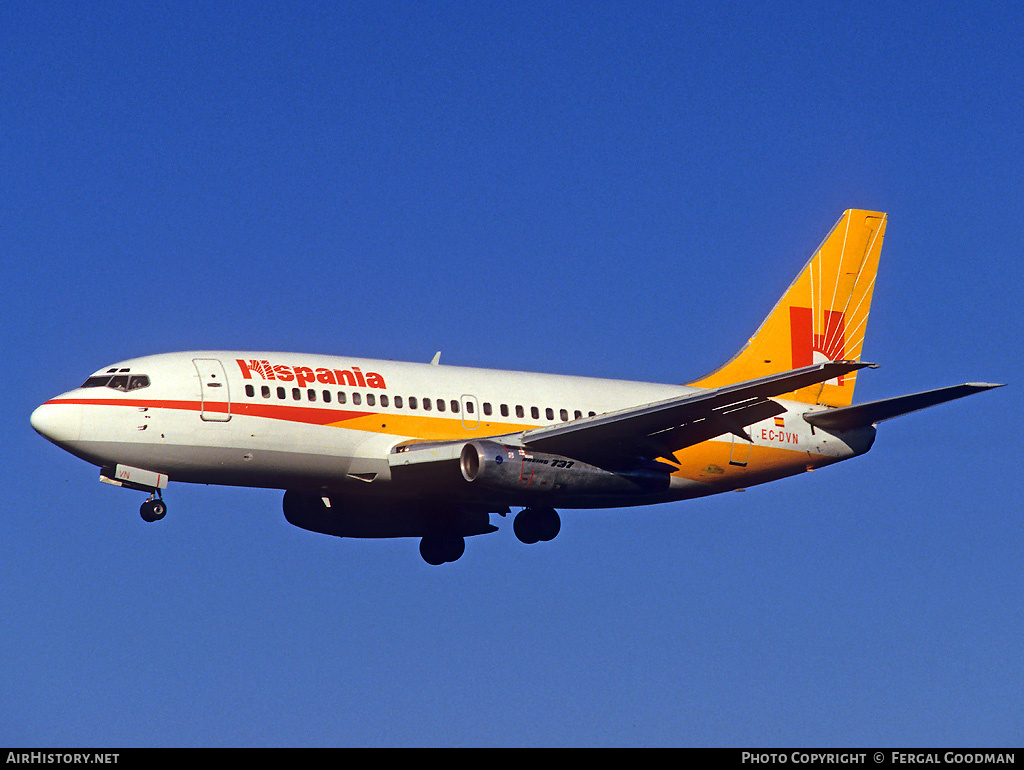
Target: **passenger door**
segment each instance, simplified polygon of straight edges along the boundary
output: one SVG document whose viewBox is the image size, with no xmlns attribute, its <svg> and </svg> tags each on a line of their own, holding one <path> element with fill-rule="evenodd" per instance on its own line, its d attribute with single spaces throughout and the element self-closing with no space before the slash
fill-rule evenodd
<svg viewBox="0 0 1024 770">
<path fill-rule="evenodd" d="M 223 364 L 217 359 L 192 359 L 199 376 L 201 393 L 201 405 L 200 416 L 203 421 L 224 422 L 231 420 L 229 384 Z"/>
</svg>

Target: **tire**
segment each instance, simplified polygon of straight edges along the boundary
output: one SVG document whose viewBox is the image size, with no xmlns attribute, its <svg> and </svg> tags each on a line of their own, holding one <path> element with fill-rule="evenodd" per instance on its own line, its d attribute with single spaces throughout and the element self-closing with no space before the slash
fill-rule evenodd
<svg viewBox="0 0 1024 770">
<path fill-rule="evenodd" d="M 537 517 L 533 509 L 527 508 L 520 512 L 515 518 L 513 522 L 513 530 L 516 537 L 524 544 L 533 544 L 539 541 L 539 537 L 537 523 Z"/>
<path fill-rule="evenodd" d="M 167 512 L 167 504 L 161 499 L 160 498 L 145 501 L 140 507 L 140 516 L 147 522 L 153 522 L 163 519 Z"/>
<path fill-rule="evenodd" d="M 465 550 L 465 539 L 457 535 L 429 535 L 422 538 L 420 544 L 420 554 L 427 563 L 436 566 L 448 562 L 454 562 L 462 556 Z"/>
<path fill-rule="evenodd" d="M 556 510 L 550 508 L 537 511 L 537 516 L 536 527 L 539 540 L 545 542 L 552 540 L 559 534 L 561 522 Z"/>
<path fill-rule="evenodd" d="M 425 537 L 421 539 L 419 548 L 421 556 L 426 563 L 436 566 L 443 564 L 445 560 L 438 543 L 435 538 Z"/>
<path fill-rule="evenodd" d="M 526 544 L 549 541 L 555 538 L 560 530 L 561 523 L 557 512 L 551 508 L 526 508 L 515 517 L 513 524 L 513 530 L 518 540 Z"/>
</svg>

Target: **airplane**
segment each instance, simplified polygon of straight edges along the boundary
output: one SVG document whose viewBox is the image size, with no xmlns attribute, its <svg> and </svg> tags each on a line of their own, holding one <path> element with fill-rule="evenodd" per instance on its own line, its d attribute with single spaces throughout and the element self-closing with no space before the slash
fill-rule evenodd
<svg viewBox="0 0 1024 770">
<path fill-rule="evenodd" d="M 621 508 L 690 499 L 745 488 L 820 468 L 868 452 L 881 421 L 996 387 L 993 383 L 967 383 L 854 405 L 853 393 L 860 370 L 878 366 L 860 360 L 887 216 L 877 211 L 846 210 L 752 337 L 735 356 L 713 372 L 684 386 L 442 365 L 438 357 L 419 363 L 279 352 L 195 351 L 159 354 L 122 361 L 91 374 L 80 387 L 46 401 L 30 415 L 33 429 L 57 446 L 100 468 L 100 481 L 150 494 L 139 510 L 144 521 L 160 521 L 168 510 L 162 496 L 170 481 L 282 489 L 285 520 L 303 529 L 344 538 L 419 537 L 421 558 L 433 566 L 458 560 L 465 551 L 465 538 L 497 531 L 490 517 L 521 509 L 513 520 L 513 533 L 525 544 L 552 540 L 562 528 L 557 509 Z"/>
</svg>

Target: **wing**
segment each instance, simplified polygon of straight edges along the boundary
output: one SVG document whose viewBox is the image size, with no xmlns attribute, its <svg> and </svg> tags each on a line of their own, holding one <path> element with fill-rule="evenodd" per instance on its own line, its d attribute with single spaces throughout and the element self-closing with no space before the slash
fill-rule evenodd
<svg viewBox="0 0 1024 770">
<path fill-rule="evenodd" d="M 878 365 L 851 361 L 839 361 L 818 364 L 747 381 L 561 424 L 524 431 L 521 435 L 522 444 L 538 451 L 572 457 L 599 465 L 604 461 L 622 457 L 671 458 L 673 452 L 725 433 L 732 433 L 749 441 L 745 427 L 786 411 L 785 407 L 770 399 L 775 396 L 832 379 L 859 369 Z"/>
</svg>

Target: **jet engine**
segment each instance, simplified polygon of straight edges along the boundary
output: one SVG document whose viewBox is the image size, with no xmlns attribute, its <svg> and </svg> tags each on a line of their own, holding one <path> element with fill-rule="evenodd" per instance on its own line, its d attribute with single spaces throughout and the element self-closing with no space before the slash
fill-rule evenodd
<svg viewBox="0 0 1024 770">
<path fill-rule="evenodd" d="M 472 441 L 463 446 L 460 456 L 460 468 L 465 481 L 497 490 L 534 493 L 549 492 L 572 494 L 634 494 L 639 491 L 657 491 L 669 487 L 669 474 L 667 469 L 639 467 L 613 471 L 567 457 L 532 451 L 523 447 L 503 445 L 493 441 Z"/>
</svg>

